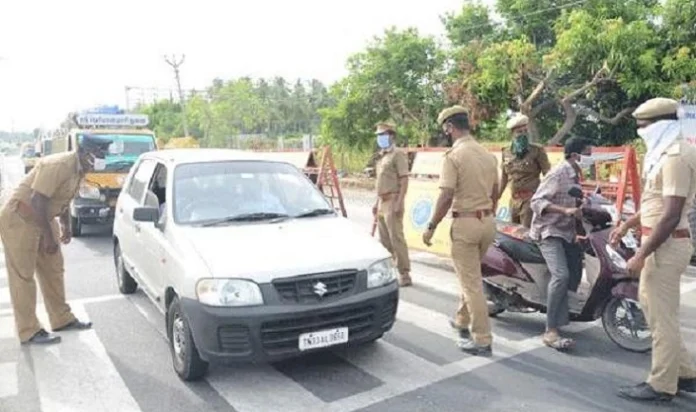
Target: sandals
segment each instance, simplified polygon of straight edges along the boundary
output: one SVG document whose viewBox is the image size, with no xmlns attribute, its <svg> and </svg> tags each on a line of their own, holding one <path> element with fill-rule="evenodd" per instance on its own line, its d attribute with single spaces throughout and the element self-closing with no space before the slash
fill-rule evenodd
<svg viewBox="0 0 696 412">
<path fill-rule="evenodd" d="M 571 339 L 567 338 L 563 338 L 557 335 L 545 335 L 543 338 L 543 343 L 547 346 L 558 351 L 566 351 L 572 349 L 575 345 L 575 341 Z"/>
</svg>

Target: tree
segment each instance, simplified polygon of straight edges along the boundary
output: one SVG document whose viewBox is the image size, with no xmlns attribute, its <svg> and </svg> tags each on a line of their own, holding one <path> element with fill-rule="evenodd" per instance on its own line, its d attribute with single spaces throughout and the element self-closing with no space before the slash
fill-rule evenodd
<svg viewBox="0 0 696 412">
<path fill-rule="evenodd" d="M 413 143 L 426 141 L 434 131 L 434 120 L 442 104 L 442 88 L 444 53 L 433 38 L 420 36 L 416 29 L 398 30 L 390 27 L 382 36 L 374 39 L 365 51 L 352 56 L 348 61 L 349 75 L 332 87 L 331 96 L 337 101 L 335 106 L 322 110 L 322 137 L 339 145 L 365 147 L 374 145 L 373 132 L 375 123 L 387 120 L 395 121 L 402 137 Z"/>
<path fill-rule="evenodd" d="M 673 44 L 665 44 L 662 37 L 667 27 L 659 22 L 659 11 L 654 0 L 637 0 L 622 2 L 603 0 L 586 1 L 583 6 L 569 7 L 572 2 L 563 2 L 534 14 L 529 11 L 532 2 L 526 0 L 498 0 L 497 9 L 506 19 L 504 27 L 495 39 L 483 33 L 460 46 L 456 54 L 457 62 L 446 88 L 450 99 L 464 103 L 472 110 L 472 117 L 484 122 L 497 121 L 499 114 L 509 108 L 520 111 L 530 117 L 530 133 L 533 139 L 558 143 L 569 134 L 580 133 L 589 137 L 600 136 L 603 142 L 621 143 L 632 138 L 634 133 L 626 122 L 635 106 L 649 97 L 657 95 L 675 95 L 676 86 L 695 74 L 691 48 L 675 35 Z M 515 36 L 501 41 L 501 36 Z M 553 18 L 551 25 L 547 18 Z"/>
</svg>

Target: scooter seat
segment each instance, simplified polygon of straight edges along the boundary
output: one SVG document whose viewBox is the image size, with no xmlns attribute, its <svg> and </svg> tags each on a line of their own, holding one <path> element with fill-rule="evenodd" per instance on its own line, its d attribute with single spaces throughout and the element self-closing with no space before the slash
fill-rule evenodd
<svg viewBox="0 0 696 412">
<path fill-rule="evenodd" d="M 520 239 L 497 231 L 495 241 L 499 248 L 513 259 L 521 263 L 545 264 L 545 260 L 538 247 L 533 241 Z"/>
</svg>

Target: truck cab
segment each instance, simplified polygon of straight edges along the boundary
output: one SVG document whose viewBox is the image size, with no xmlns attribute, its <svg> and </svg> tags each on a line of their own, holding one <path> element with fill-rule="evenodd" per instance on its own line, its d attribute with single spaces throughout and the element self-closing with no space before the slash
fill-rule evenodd
<svg viewBox="0 0 696 412">
<path fill-rule="evenodd" d="M 33 168 L 38 160 L 41 156 L 40 152 L 36 150 L 36 145 L 32 143 L 23 143 L 20 149 L 20 157 L 24 166 L 25 174 L 28 174 Z"/>
<path fill-rule="evenodd" d="M 156 137 L 154 132 L 142 126 L 142 122 L 147 124 L 147 116 L 127 114 L 119 115 L 98 115 L 77 116 L 76 123 L 80 126 L 71 130 L 62 139 L 54 140 L 52 146 L 52 153 L 64 151 L 77 151 L 85 135 L 97 136 L 113 141 L 106 156 L 106 166 L 104 170 L 87 173 L 81 184 L 77 195 L 70 204 L 71 228 L 74 238 L 82 235 L 84 225 L 101 224 L 112 225 L 115 212 L 115 205 L 126 177 L 141 154 L 157 150 Z M 127 121 L 118 117 L 134 118 L 140 121 Z"/>
</svg>

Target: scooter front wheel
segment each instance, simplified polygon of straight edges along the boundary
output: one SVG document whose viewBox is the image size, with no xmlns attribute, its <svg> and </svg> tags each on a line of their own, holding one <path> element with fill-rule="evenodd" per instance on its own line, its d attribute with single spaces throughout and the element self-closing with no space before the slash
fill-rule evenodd
<svg viewBox="0 0 696 412">
<path fill-rule="evenodd" d="M 620 347 L 631 352 L 644 353 L 651 350 L 652 342 L 651 334 L 646 321 L 644 313 L 637 302 L 623 298 L 613 297 L 605 304 L 602 314 L 602 323 L 605 331 L 611 340 Z"/>
</svg>

